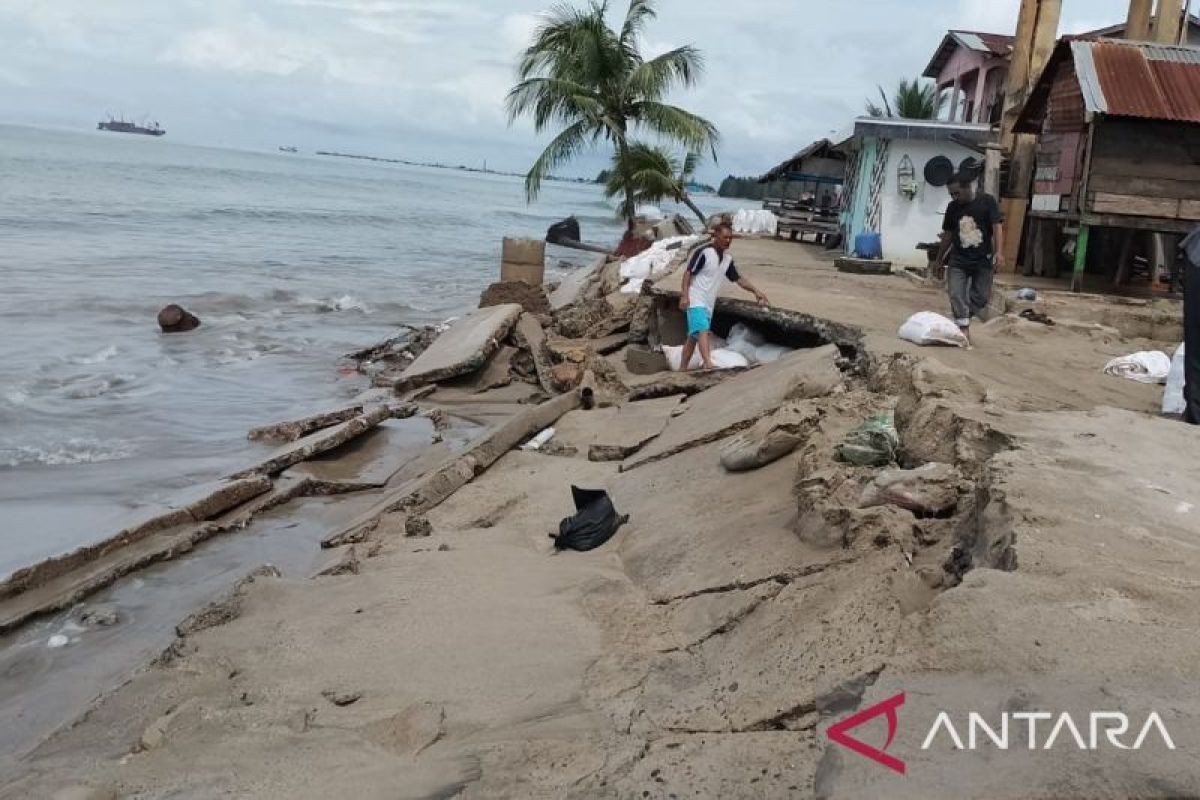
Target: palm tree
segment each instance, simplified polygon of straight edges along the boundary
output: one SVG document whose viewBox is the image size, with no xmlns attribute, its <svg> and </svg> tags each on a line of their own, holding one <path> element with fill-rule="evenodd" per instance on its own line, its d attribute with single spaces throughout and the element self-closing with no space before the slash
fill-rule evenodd
<svg viewBox="0 0 1200 800">
<path fill-rule="evenodd" d="M 632 230 L 637 203 L 628 158 L 632 133 L 641 129 L 664 140 L 681 144 L 691 152 L 711 151 L 715 160 L 719 135 L 714 125 L 701 117 L 662 100 L 672 89 L 695 86 L 703 70 L 703 55 L 692 46 L 683 46 L 646 61 L 639 51 L 641 34 L 648 22 L 656 18 L 655 0 L 631 0 L 621 30 L 614 30 L 607 24 L 608 0 L 593 0 L 582 10 L 563 4 L 553 7 L 535 33 L 533 41 L 521 56 L 517 83 L 508 94 L 506 103 L 510 124 L 529 114 L 537 132 L 565 125 L 530 168 L 525 184 L 529 202 L 537 198 L 543 180 L 556 168 L 603 140 L 613 145 L 624 197 L 621 212 Z"/>
<path fill-rule="evenodd" d="M 689 153 L 681 162 L 664 149 L 640 142 L 629 142 L 624 165 L 620 152 L 614 152 L 612 167 L 605 182 L 605 197 L 610 198 L 624 195 L 629 187 L 633 189 L 633 202 L 638 205 L 659 202 L 666 198 L 687 205 L 700 220 L 702 225 L 707 225 L 707 218 L 688 195 L 687 186 L 693 177 L 700 160 L 699 154 Z"/>
<path fill-rule="evenodd" d="M 938 91 L 935 85 L 929 83 L 923 84 L 915 78 L 911 81 L 901 80 L 891 102 L 881 85 L 878 89 L 883 102 L 883 108 L 867 100 L 867 112 L 871 117 L 882 118 L 935 119 L 947 101 L 944 93 Z"/>
</svg>

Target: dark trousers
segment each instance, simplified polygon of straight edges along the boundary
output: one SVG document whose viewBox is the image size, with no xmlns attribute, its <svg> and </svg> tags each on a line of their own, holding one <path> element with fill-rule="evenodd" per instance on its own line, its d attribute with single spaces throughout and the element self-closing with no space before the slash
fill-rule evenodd
<svg viewBox="0 0 1200 800">
<path fill-rule="evenodd" d="M 1188 262 L 1184 278 L 1185 284 L 1184 317 L 1185 341 L 1185 396 L 1186 405 L 1184 419 L 1190 423 L 1200 425 L 1200 265 Z"/>
</svg>

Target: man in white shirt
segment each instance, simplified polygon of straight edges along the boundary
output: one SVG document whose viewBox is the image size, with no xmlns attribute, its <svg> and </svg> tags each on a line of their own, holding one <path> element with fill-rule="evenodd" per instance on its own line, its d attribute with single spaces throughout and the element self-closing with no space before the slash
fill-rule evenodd
<svg viewBox="0 0 1200 800">
<path fill-rule="evenodd" d="M 724 280 L 728 280 L 754 295 L 760 305 L 767 306 L 769 302 L 766 296 L 738 273 L 729 250 L 734 235 L 731 225 L 722 223 L 715 228 L 713 245 L 697 250 L 691 257 L 683 277 L 680 306 L 687 314 L 688 336 L 682 354 L 681 371 L 687 371 L 698 343 L 704 369 L 712 369 L 711 346 L 711 325 L 716 302 Z"/>
</svg>

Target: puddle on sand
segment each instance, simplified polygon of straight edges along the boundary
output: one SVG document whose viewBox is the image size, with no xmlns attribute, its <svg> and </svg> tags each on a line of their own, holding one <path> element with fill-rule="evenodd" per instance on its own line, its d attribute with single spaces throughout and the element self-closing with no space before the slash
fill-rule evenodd
<svg viewBox="0 0 1200 800">
<path fill-rule="evenodd" d="M 277 566 L 287 578 L 308 577 L 321 559 L 319 539 L 362 513 L 381 496 L 379 491 L 337 497 L 300 499 L 262 516 L 247 530 L 214 538 L 183 558 L 139 571 L 85 600 L 85 606 L 116 609 L 120 621 L 112 627 L 85 628 L 74 622 L 75 614 L 68 610 L 36 622 L 0 640 L 0 774 L 8 771 L 4 765 L 26 753 L 56 729 L 78 717 L 96 697 L 111 690 L 170 644 L 177 623 L 197 608 L 218 598 L 250 571 L 266 562 Z M 54 636 L 67 636 L 68 644 L 60 647 L 47 646 Z"/>
</svg>

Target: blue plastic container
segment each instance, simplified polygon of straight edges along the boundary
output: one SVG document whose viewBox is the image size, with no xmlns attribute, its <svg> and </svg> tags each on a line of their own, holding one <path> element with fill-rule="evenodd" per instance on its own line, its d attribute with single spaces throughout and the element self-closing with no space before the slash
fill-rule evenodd
<svg viewBox="0 0 1200 800">
<path fill-rule="evenodd" d="M 882 258 L 882 242 L 880 233 L 868 231 L 860 234 L 855 239 L 855 253 L 856 257 L 864 259 L 878 259 Z"/>
</svg>

